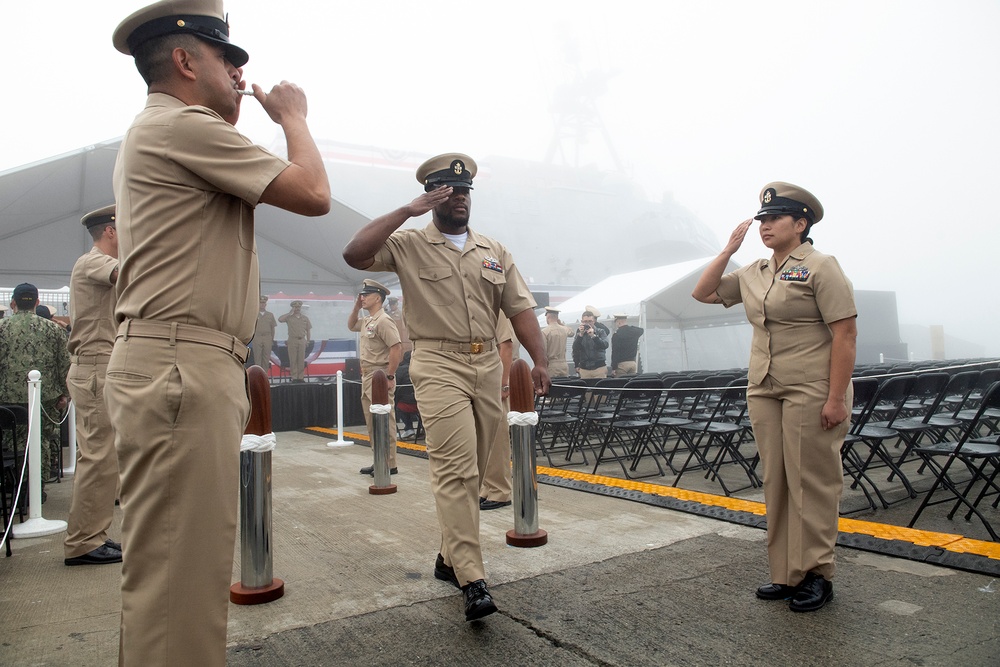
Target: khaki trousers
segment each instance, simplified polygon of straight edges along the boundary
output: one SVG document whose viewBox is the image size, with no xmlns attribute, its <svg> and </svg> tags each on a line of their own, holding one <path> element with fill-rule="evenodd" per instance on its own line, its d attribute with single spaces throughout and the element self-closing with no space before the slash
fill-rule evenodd
<svg viewBox="0 0 1000 667">
<path fill-rule="evenodd" d="M 369 436 L 370 446 L 374 447 L 373 416 L 370 411 L 372 391 L 372 379 L 374 370 L 362 376 L 362 394 L 361 399 L 363 412 Z M 389 468 L 397 468 L 397 462 L 396 458 L 397 450 L 395 406 L 394 389 L 389 394 L 389 404 L 393 406 L 389 414 L 389 453 L 388 460 Z"/>
<path fill-rule="evenodd" d="M 261 367 L 268 373 L 271 365 L 271 353 L 273 346 L 273 338 L 267 337 L 255 337 L 252 342 L 254 364 Z"/>
<path fill-rule="evenodd" d="M 120 467 L 123 545 L 122 602 L 119 665 L 146 667 L 189 665 L 224 667 L 226 659 L 226 632 L 237 518 L 240 443 L 249 412 L 245 372 L 240 361 L 224 350 L 203 344 L 134 337 L 117 338 L 108 368 L 104 394 L 115 433 Z"/>
<path fill-rule="evenodd" d="M 549 375 L 554 378 L 559 377 L 567 377 L 569 373 L 568 368 L 568 363 L 565 361 L 549 361 L 548 368 Z"/>
<path fill-rule="evenodd" d="M 113 431 L 104 400 L 105 375 L 108 367 L 106 363 L 71 363 L 67 381 L 68 391 L 75 405 L 76 421 L 77 459 L 73 482 L 73 495 L 69 512 L 67 533 L 64 543 L 65 558 L 71 558 L 86 554 L 104 544 L 113 518 L 115 500 L 118 493 L 118 462 Z"/>
<path fill-rule="evenodd" d="M 483 498 L 490 500 L 506 502 L 511 500 L 512 488 L 511 451 L 510 430 L 506 417 L 510 409 L 509 398 L 502 400 L 502 418 L 498 424 L 495 436 L 490 447 L 479 494 Z"/>
<path fill-rule="evenodd" d="M 304 338 L 300 339 L 290 339 L 287 340 L 287 347 L 289 359 L 290 373 L 292 379 L 303 380 L 304 378 L 306 341 Z"/>
<path fill-rule="evenodd" d="M 495 349 L 478 355 L 429 349 L 414 348 L 410 371 L 425 428 L 431 484 L 442 534 L 440 549 L 445 563 L 453 567 L 461 586 L 485 577 L 480 544 L 478 503 L 480 482 L 501 415 L 500 390 L 502 375 L 500 358 Z"/>
<path fill-rule="evenodd" d="M 581 379 L 600 378 L 607 378 L 607 371 L 606 367 L 590 370 L 577 367 L 576 371 Z"/>
<path fill-rule="evenodd" d="M 767 519 L 767 543 L 771 583 L 795 586 L 811 571 L 831 580 L 835 574 L 834 548 L 838 533 L 839 505 L 843 487 L 843 471 L 840 451 L 850 420 L 826 432 L 821 425 L 821 411 L 828 394 L 829 380 L 783 386 L 769 375 L 758 385 L 750 385 L 747 394 L 749 413 L 764 472 L 764 489 Z M 853 390 L 849 389 L 847 403 L 851 405 Z"/>
<path fill-rule="evenodd" d="M 613 373 L 614 377 L 622 377 L 636 374 L 637 370 L 637 362 L 632 361 L 630 362 L 620 362 Z"/>
</svg>

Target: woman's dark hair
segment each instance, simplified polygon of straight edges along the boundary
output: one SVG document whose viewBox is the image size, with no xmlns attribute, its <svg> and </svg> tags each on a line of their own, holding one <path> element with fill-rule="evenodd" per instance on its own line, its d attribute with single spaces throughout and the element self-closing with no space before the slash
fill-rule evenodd
<svg viewBox="0 0 1000 667">
<path fill-rule="evenodd" d="M 808 218 L 803 217 L 798 219 L 805 220 L 806 224 L 805 229 L 801 232 L 800 237 L 800 243 L 808 242 L 813 245 L 813 240 L 808 237 L 810 231 L 813 224 Z"/>
</svg>

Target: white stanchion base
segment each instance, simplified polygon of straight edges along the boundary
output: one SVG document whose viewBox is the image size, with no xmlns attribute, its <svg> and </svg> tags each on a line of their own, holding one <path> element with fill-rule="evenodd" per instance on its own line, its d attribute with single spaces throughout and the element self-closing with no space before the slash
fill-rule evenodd
<svg viewBox="0 0 1000 667">
<path fill-rule="evenodd" d="M 332 448 L 353 445 L 354 443 L 353 441 L 343 440 L 338 440 L 334 441 L 328 441 L 327 446 Z"/>
<path fill-rule="evenodd" d="M 73 475 L 75 472 L 75 465 L 71 467 L 64 467 L 62 471 L 63 475 L 66 476 Z"/>
<path fill-rule="evenodd" d="M 40 517 L 28 519 L 25 523 L 13 524 L 11 533 L 14 538 L 27 538 L 38 537 L 56 534 L 67 530 L 67 522 L 60 520 L 49 520 Z"/>
</svg>

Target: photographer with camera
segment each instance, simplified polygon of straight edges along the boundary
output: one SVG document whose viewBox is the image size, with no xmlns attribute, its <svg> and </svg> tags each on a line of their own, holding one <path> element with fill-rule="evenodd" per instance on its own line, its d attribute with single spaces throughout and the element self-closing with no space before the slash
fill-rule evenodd
<svg viewBox="0 0 1000 667">
<path fill-rule="evenodd" d="M 590 310 L 585 310 L 581 318 L 581 322 L 575 334 L 572 349 L 573 362 L 579 377 L 583 379 L 592 378 L 607 378 L 606 352 L 609 346 L 607 331 L 606 327 L 597 327 L 595 314 Z"/>
</svg>

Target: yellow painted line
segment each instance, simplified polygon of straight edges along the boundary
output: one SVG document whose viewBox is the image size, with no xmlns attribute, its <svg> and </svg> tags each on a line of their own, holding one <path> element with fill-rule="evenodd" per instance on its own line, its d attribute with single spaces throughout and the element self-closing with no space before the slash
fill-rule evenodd
<svg viewBox="0 0 1000 667">
<path fill-rule="evenodd" d="M 941 533 L 848 518 L 839 518 L 838 530 L 844 533 L 868 535 L 879 539 L 903 541 L 919 546 L 937 547 L 951 552 L 980 555 L 1000 561 L 1000 543 L 971 539 L 958 534 Z M 644 493 L 657 496 L 669 497 L 761 516 L 766 516 L 765 507 L 762 503 L 633 480 L 597 475 L 558 468 L 536 466 L 536 472 L 544 475 Z M 400 442 L 396 446 L 417 451 L 426 451 L 426 446 Z M 306 430 L 335 435 L 337 430 L 314 427 Z M 344 432 L 346 436 L 368 440 L 367 435 Z"/>
<path fill-rule="evenodd" d="M 401 441 L 397 441 L 397 449 L 401 448 L 416 451 L 426 451 L 426 446 Z M 321 427 L 309 427 L 303 430 L 316 432 L 334 436 L 337 435 L 337 430 Z M 355 433 L 344 431 L 344 437 L 353 440 L 357 440 L 370 441 L 369 435 L 365 434 Z"/>
</svg>

